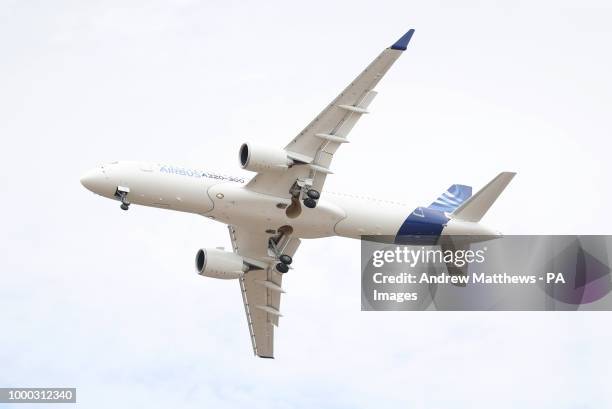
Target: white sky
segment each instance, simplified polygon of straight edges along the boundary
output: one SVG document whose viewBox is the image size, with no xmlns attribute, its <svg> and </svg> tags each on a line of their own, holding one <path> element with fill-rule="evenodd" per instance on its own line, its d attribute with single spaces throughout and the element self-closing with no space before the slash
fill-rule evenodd
<svg viewBox="0 0 612 409">
<path fill-rule="evenodd" d="M 454 182 L 480 187 L 502 169 L 520 173 L 484 221 L 505 233 L 609 234 L 611 110 L 612 106 L 610 2 L 515 1 L 511 2 L 444 1 L 174 2 L 41 2 L 0 0 L 0 123 L 3 200 L 0 275 L 0 386 L 76 386 L 81 408 L 131 407 L 378 408 L 412 407 L 427 408 L 603 408 L 612 372 L 608 353 L 612 335 L 609 313 L 366 313 L 360 311 L 359 241 L 334 238 L 305 242 L 296 257 L 294 270 L 285 277 L 281 325 L 276 333 L 276 360 L 253 359 L 237 283 L 201 278 L 193 270 L 193 256 L 199 247 L 230 246 L 225 227 L 198 216 L 137 207 L 123 213 L 116 203 L 95 196 L 78 184 L 81 173 L 97 164 L 117 159 L 154 160 L 179 163 L 238 174 L 237 149 L 246 140 L 283 147 L 375 56 L 410 28 L 417 29 L 409 48 L 381 83 L 369 116 L 361 120 L 335 159 L 326 189 L 395 198 L 425 206 Z"/>
</svg>

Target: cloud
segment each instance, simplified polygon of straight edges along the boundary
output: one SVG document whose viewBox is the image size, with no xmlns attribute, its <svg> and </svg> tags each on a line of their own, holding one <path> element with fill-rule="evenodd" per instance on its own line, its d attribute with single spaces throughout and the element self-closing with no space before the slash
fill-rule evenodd
<svg viewBox="0 0 612 409">
<path fill-rule="evenodd" d="M 165 160 L 239 175 L 235 152 L 245 139 L 278 147 L 295 135 L 364 65 L 409 26 L 418 29 L 409 49 L 380 85 L 370 114 L 351 133 L 352 143 L 336 156 L 326 189 L 393 198 L 418 205 L 428 203 L 453 182 L 481 186 L 502 169 L 520 173 L 486 221 L 506 233 L 607 233 L 611 226 L 602 215 L 611 197 L 605 187 L 609 181 L 609 55 L 601 52 L 612 33 L 600 23 L 610 10 L 584 6 L 576 10 L 555 2 L 470 7 L 402 2 L 275 3 L 218 5 L 195 2 L 120 2 L 113 6 L 65 3 L 32 7 L 17 2 L 5 4 L 0 20 L 0 50 L 5 57 L 0 70 L 0 96 L 4 201 L 0 301 L 0 386 L 76 386 L 83 407 L 294 407 L 491 407 L 592 407 L 608 400 L 602 379 L 610 379 L 607 351 L 611 336 L 606 313 L 366 313 L 359 310 L 359 242 L 336 238 L 305 241 L 285 282 L 281 324 L 277 332 L 275 361 L 253 359 L 238 284 L 202 278 L 193 272 L 193 257 L 198 247 L 230 246 L 225 226 L 197 216 L 136 207 L 123 214 L 115 203 L 94 196 L 78 185 L 81 173 L 101 162 L 119 159 Z"/>
</svg>

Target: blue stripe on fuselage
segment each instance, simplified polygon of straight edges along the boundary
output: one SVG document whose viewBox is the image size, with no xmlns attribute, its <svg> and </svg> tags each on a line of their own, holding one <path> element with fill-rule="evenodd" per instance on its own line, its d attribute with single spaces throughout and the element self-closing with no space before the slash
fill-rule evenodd
<svg viewBox="0 0 612 409">
<path fill-rule="evenodd" d="M 437 241 L 443 229 L 446 225 L 449 219 L 443 212 L 433 209 L 425 207 L 418 207 L 409 215 L 400 228 L 396 236 L 395 242 L 399 244 L 435 244 Z"/>
</svg>

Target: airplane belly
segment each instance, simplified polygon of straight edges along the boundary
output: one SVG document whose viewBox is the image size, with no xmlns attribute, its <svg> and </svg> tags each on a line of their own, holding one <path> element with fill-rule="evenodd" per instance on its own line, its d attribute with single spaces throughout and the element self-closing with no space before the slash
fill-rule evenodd
<svg viewBox="0 0 612 409">
<path fill-rule="evenodd" d="M 342 198 L 337 201 L 338 205 L 342 207 L 346 213 L 346 217 L 335 226 L 335 234 L 340 236 L 359 239 L 362 235 L 388 235 L 395 236 L 406 217 L 407 211 L 406 207 L 379 201 L 371 200 L 362 200 L 351 198 L 344 200 Z"/>
<path fill-rule="evenodd" d="M 267 195 L 255 192 L 238 185 L 227 183 L 221 183 L 210 187 L 208 191 L 208 195 L 214 204 L 213 210 L 206 215 L 222 222 L 229 224 L 266 232 L 274 232 L 282 226 L 290 226 L 293 230 L 293 236 L 301 238 L 314 238 L 331 236 L 335 235 L 334 226 L 346 215 L 341 208 L 332 203 L 320 200 L 316 208 L 312 209 L 303 207 L 300 216 L 293 218 L 287 217 L 286 208 L 291 204 L 290 200 L 271 195 Z"/>
<path fill-rule="evenodd" d="M 177 210 L 195 213 L 206 213 L 213 209 L 213 204 L 206 192 L 208 187 L 201 179 L 194 179 L 177 188 L 175 186 L 174 195 L 170 198 L 173 203 L 173 208 Z"/>
</svg>

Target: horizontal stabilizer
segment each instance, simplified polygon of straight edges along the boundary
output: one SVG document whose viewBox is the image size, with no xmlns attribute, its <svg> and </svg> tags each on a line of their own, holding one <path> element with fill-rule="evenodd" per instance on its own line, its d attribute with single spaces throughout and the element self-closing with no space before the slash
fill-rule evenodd
<svg viewBox="0 0 612 409">
<path fill-rule="evenodd" d="M 502 172 L 474 195 L 466 201 L 453 212 L 452 218 L 472 222 L 478 222 L 485 214 L 517 173 L 511 172 Z"/>
</svg>

